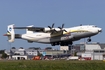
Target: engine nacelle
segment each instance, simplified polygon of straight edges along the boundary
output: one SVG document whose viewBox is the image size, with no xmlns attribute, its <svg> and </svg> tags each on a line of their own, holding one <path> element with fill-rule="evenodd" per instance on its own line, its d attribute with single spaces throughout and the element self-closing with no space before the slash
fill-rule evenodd
<svg viewBox="0 0 105 70">
<path fill-rule="evenodd" d="M 44 31 L 47 32 L 51 32 L 51 29 L 49 28 L 44 28 Z M 55 29 L 56 31 L 60 31 L 60 29 L 58 28 L 52 28 L 52 30 Z"/>
<path fill-rule="evenodd" d="M 49 28 L 44 28 L 45 33 L 46 32 L 50 32 L 52 30 Z"/>
</svg>

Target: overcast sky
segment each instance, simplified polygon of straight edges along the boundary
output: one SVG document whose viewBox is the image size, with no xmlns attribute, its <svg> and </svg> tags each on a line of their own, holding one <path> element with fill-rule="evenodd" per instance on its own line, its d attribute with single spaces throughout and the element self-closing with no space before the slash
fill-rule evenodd
<svg viewBox="0 0 105 70">
<path fill-rule="evenodd" d="M 11 44 L 7 42 L 7 37 L 4 37 L 3 34 L 5 34 L 7 31 L 7 25 L 11 24 L 15 24 L 15 26 L 25 26 L 32 25 L 42 27 L 47 27 L 48 25 L 52 25 L 52 23 L 55 23 L 55 27 L 61 26 L 63 22 L 64 24 L 65 22 L 65 27 L 68 27 L 77 26 L 81 24 L 88 25 L 88 24 L 97 25 L 97 26 L 102 28 L 103 30 L 103 32 L 102 33 L 97 35 L 93 37 L 92 38 L 92 42 L 100 42 L 105 43 L 105 0 L 0 0 L 0 30 L 1 28 L 0 35 L 0 49 L 10 49 L 12 45 L 13 46 L 17 48 L 22 47 L 26 48 L 31 47 L 39 47 L 43 48 L 51 46 L 50 44 L 31 43 L 29 43 L 25 40 L 15 40 L 15 42 L 10 45 Z M 16 30 L 16 33 L 25 33 L 25 30 Z M 83 38 L 82 40 L 73 43 L 78 43 L 83 42 Z M 52 48 L 59 48 L 59 46 L 56 46 Z"/>
</svg>

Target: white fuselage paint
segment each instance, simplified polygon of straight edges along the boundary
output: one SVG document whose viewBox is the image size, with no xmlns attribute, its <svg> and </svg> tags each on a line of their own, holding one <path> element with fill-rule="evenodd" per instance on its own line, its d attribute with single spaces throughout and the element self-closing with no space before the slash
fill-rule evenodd
<svg viewBox="0 0 105 70">
<path fill-rule="evenodd" d="M 93 25 L 83 25 L 85 26 L 80 26 L 69 28 L 62 28 L 65 29 L 67 32 L 65 32 L 63 32 L 63 35 L 54 37 L 51 37 L 50 33 L 44 33 L 40 32 L 36 33 L 32 33 L 22 34 L 21 38 L 22 36 L 22 40 L 23 39 L 36 42 L 43 43 L 59 42 L 62 41 L 74 41 L 84 38 L 93 36 L 99 33 L 102 29 Z M 59 31 L 59 28 L 55 28 L 56 31 Z M 68 32 L 71 32 L 69 33 L 71 34 L 66 34 Z"/>
</svg>

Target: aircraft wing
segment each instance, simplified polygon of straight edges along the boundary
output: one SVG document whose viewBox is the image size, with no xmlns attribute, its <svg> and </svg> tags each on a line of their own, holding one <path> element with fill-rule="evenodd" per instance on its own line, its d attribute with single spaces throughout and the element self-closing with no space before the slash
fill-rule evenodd
<svg viewBox="0 0 105 70">
<path fill-rule="evenodd" d="M 54 34 L 60 31 L 61 30 L 57 31 L 55 29 L 51 29 L 42 27 L 14 27 L 14 29 L 28 29 L 29 31 L 40 32 L 50 33 Z"/>
<path fill-rule="evenodd" d="M 49 28 L 47 29 L 48 28 L 38 27 L 14 27 L 14 29 L 28 29 L 29 31 L 40 32 L 51 33 L 51 37 L 59 36 L 63 35 L 63 31 L 61 30 L 57 31 L 54 29 L 50 30 Z"/>
<path fill-rule="evenodd" d="M 14 29 L 28 29 L 29 31 L 40 32 L 44 32 L 44 28 L 42 27 L 14 27 Z"/>
<path fill-rule="evenodd" d="M 64 24 L 62 24 L 62 27 L 54 28 L 54 24 L 51 25 L 53 26 L 48 26 L 48 28 L 44 27 L 35 27 L 31 26 L 30 28 L 30 26 L 26 27 L 14 27 L 14 29 L 28 29 L 29 31 L 38 32 L 50 33 L 51 35 L 51 37 L 59 36 L 63 35 L 63 31 L 66 32 L 67 32 L 64 28 L 63 30 Z"/>
</svg>

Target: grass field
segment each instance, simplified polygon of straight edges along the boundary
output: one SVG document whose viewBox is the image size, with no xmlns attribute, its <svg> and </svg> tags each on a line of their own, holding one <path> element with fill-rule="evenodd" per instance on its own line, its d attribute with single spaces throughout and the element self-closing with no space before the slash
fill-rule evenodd
<svg viewBox="0 0 105 70">
<path fill-rule="evenodd" d="M 103 61 L 74 61 L 60 60 L 50 60 L 52 61 L 49 60 L 45 60 L 47 61 L 43 60 L 39 60 L 37 61 L 33 60 L 29 60 L 25 61 L 27 60 L 19 61 L 10 61 L 4 60 L 6 61 L 0 61 L 0 70 L 105 70 L 105 62 Z"/>
</svg>

